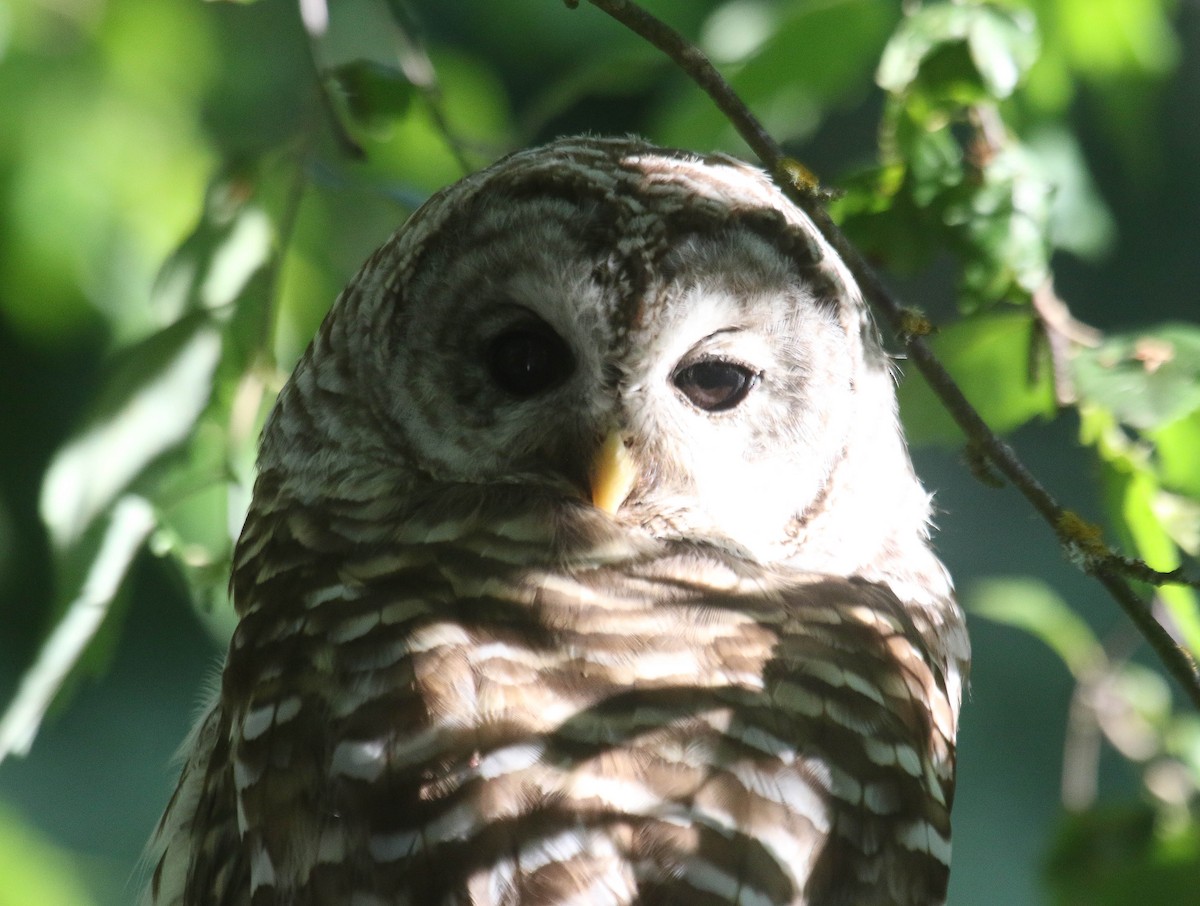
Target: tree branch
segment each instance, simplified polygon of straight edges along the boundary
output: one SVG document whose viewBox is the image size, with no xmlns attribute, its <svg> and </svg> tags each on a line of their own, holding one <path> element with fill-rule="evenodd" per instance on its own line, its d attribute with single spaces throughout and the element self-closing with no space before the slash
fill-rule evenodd
<svg viewBox="0 0 1200 906">
<path fill-rule="evenodd" d="M 630 0 L 587 0 L 662 51 L 714 101 L 791 200 L 807 213 L 825 238 L 846 263 L 870 304 L 883 316 L 913 362 L 974 447 L 1021 492 L 1053 530 L 1073 562 L 1098 579 L 1133 622 L 1196 707 L 1200 709 L 1200 674 L 1193 659 L 1154 617 L 1148 606 L 1122 576 L 1129 561 L 1103 544 L 1077 515 L 1061 506 L 1005 443 L 988 427 L 937 358 L 922 333 L 912 331 L 911 315 L 829 217 L 817 187 L 806 168 L 789 158 L 701 50 L 681 34 Z M 1160 581 L 1180 581 L 1172 573 L 1158 574 Z M 569 7 L 578 6 L 578 0 L 565 0 Z"/>
</svg>

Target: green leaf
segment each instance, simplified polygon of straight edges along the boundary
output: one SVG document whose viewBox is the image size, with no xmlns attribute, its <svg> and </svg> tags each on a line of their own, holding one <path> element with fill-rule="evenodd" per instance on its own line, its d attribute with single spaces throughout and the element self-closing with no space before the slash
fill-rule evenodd
<svg viewBox="0 0 1200 906">
<path fill-rule="evenodd" d="M 1170 21 L 1176 10 L 1176 3 L 1162 0 L 1039 0 L 1039 14 L 1056 33 L 1057 42 L 1065 51 L 1074 69 L 1096 80 L 1130 80 L 1150 74 L 1164 74 L 1176 66 L 1180 54 L 1179 39 Z"/>
<path fill-rule="evenodd" d="M 35 830 L 33 826 L 8 808 L 0 808 L 0 879 L 0 906 L 88 906 L 96 902 L 79 876 L 77 857 L 62 850 Z"/>
<path fill-rule="evenodd" d="M 1189 415 L 1200 408 L 1200 327 L 1182 323 L 1164 325 L 1154 330 L 1111 336 L 1096 349 L 1079 349 L 1072 361 L 1074 377 L 1081 397 L 1086 401 L 1113 412 L 1123 424 L 1140 429 L 1152 429 Z"/>
<path fill-rule="evenodd" d="M 1146 432 L 1155 445 L 1161 481 L 1166 488 L 1200 501 L 1200 408 L 1180 418 L 1159 425 Z"/>
<path fill-rule="evenodd" d="M 1081 434 L 1084 441 L 1095 446 L 1104 464 L 1103 481 L 1108 512 L 1126 550 L 1156 570 L 1169 571 L 1180 565 L 1179 549 L 1160 514 L 1162 492 L 1147 445 L 1130 439 L 1116 423 L 1111 412 L 1091 404 L 1082 408 Z M 1193 653 L 1200 654 L 1200 603 L 1194 590 L 1181 585 L 1165 585 L 1155 591 L 1167 607 L 1187 645 Z"/>
<path fill-rule="evenodd" d="M 929 224 L 929 213 L 916 207 L 910 193 L 901 190 L 907 169 L 900 162 L 855 173 L 841 182 L 842 195 L 831 202 L 830 213 L 855 244 L 872 259 L 884 262 L 890 270 L 905 273 L 913 273 L 928 265 L 940 247 L 936 225 Z"/>
<path fill-rule="evenodd" d="M 1050 249 L 1046 240 L 1052 191 L 1040 173 L 1036 160 L 1020 145 L 1014 142 L 999 150 L 976 178 L 945 194 L 943 219 L 963 260 L 961 307 L 968 312 L 989 306 L 998 301 L 1026 300 L 1048 278 Z"/>
<path fill-rule="evenodd" d="M 213 395 L 214 378 L 222 348 L 220 332 L 206 311 L 198 311 L 123 352 L 105 381 L 89 426 L 59 451 L 46 474 L 41 493 L 41 515 L 50 535 L 61 615 L 0 724 L 0 759 L 8 752 L 27 749 L 48 707 L 80 663 L 92 666 L 106 653 L 102 641 L 114 639 L 113 632 L 101 633 L 134 558 L 157 523 L 153 505 L 142 496 L 129 492 L 133 486 L 152 493 L 154 470 L 184 445 Z"/>
<path fill-rule="evenodd" d="M 971 57 L 991 97 L 998 99 L 1009 97 L 1036 60 L 1040 49 L 1040 43 L 1036 30 L 1036 21 L 1032 14 L 1022 10 L 1002 10 L 992 6 L 980 6 L 978 15 L 971 23 L 967 36 Z"/>
<path fill-rule="evenodd" d="M 1144 760 L 1158 752 L 1162 733 L 1172 720 L 1172 696 L 1169 684 L 1161 673 L 1135 662 L 1128 662 L 1121 665 L 1107 677 L 1107 690 L 1118 698 L 1126 711 L 1116 728 L 1105 722 L 1105 728 L 1110 738 L 1129 759 Z"/>
<path fill-rule="evenodd" d="M 217 400 L 198 425 L 185 449 L 156 482 L 153 495 L 159 522 L 151 541 L 151 551 L 174 562 L 199 615 L 215 637 L 226 642 L 234 627 L 234 615 L 228 599 L 228 572 L 236 539 L 247 511 L 256 474 L 255 463 L 258 436 L 275 397 L 275 385 L 254 368 L 238 376 L 231 387 L 220 389 Z"/>
<path fill-rule="evenodd" d="M 886 0 L 845 0 L 835 3 L 789 5 L 788 13 L 734 77 L 734 86 L 749 97 L 765 99 L 789 82 L 802 85 L 820 106 L 827 105 L 869 83 L 868 78 L 896 20 L 896 6 Z"/>
<path fill-rule="evenodd" d="M 1155 569 L 1169 570 L 1179 566 L 1179 558 L 1176 546 L 1163 527 L 1155 510 L 1155 501 L 1160 489 L 1155 474 L 1143 463 L 1131 463 L 1130 459 L 1112 463 L 1120 477 L 1116 486 L 1119 491 L 1119 516 L 1137 554 Z"/>
<path fill-rule="evenodd" d="M 792 3 L 775 6 L 753 3 L 724 4 L 716 9 L 705 26 L 703 43 L 725 61 L 723 66 L 733 87 L 779 141 L 793 141 L 811 136 L 831 108 L 861 95 L 869 83 L 869 75 L 897 17 L 896 5 L 888 0 L 843 0 L 833 3 Z M 691 91 L 681 96 L 670 94 L 652 119 L 654 139 L 670 146 L 739 149 L 742 142 L 726 118 L 702 92 Z M 747 49 L 737 60 L 729 57 L 739 44 Z"/>
<path fill-rule="evenodd" d="M 1175 716 L 1172 712 L 1172 691 L 1167 679 L 1157 670 L 1132 661 L 1109 665 L 1101 676 L 1094 677 L 1086 698 L 1101 705 L 1094 712 L 1095 720 L 1109 742 L 1125 759 L 1144 765 L 1143 779 L 1149 786 L 1156 770 L 1163 767 L 1168 750 L 1167 736 L 1174 729 Z M 1159 788 L 1165 790 L 1160 781 Z"/>
<path fill-rule="evenodd" d="M 358 122 L 369 127 L 382 125 L 406 113 L 416 94 L 416 89 L 400 69 L 369 60 L 358 60 L 335 68 L 329 72 L 329 77 L 338 90 L 338 94 L 344 101 L 349 112 Z"/>
<path fill-rule="evenodd" d="M 432 55 L 440 89 L 441 120 L 435 116 L 428 103 L 414 103 L 384 128 L 360 137 L 368 159 L 356 169 L 358 176 L 393 181 L 402 173 L 406 182 L 431 191 L 461 178 L 464 174 L 448 144 L 447 131 L 468 148 L 504 148 L 510 144 L 509 132 L 511 119 L 505 88 L 496 75 L 474 58 L 454 52 L 439 52 Z"/>
<path fill-rule="evenodd" d="M 934 350 L 971 403 L 990 426 L 998 432 L 1008 432 L 1037 416 L 1049 417 L 1057 410 L 1048 367 L 1031 368 L 1031 348 L 1034 326 L 1029 315 L 1021 312 L 1004 312 L 972 316 L 941 330 L 931 341 Z M 902 417 L 911 443 L 918 444 L 928 443 L 959 444 L 964 440 L 961 431 L 916 369 L 907 369 L 898 390 Z"/>
<path fill-rule="evenodd" d="M 210 111 L 220 51 L 210 14 L 198 3 L 105 3 L 88 14 L 79 9 L 56 12 L 37 3 L 3 3 L 0 96 L 4 96 L 4 126 L 0 128 L 0 168 L 3 172 L 5 264 L 0 269 L 0 307 L 9 323 L 46 341 L 101 317 L 106 334 L 120 343 L 139 338 L 161 326 L 148 316 L 147 295 L 159 263 L 193 222 L 212 161 L 211 137 L 202 121 Z"/>
<path fill-rule="evenodd" d="M 154 526 L 153 510 L 144 499 L 130 496 L 122 498 L 112 509 L 111 517 L 93 546 L 81 546 L 76 552 L 76 560 L 87 560 L 84 576 L 63 614 L 44 644 L 34 664 L 22 677 L 18 692 L 0 720 L 0 762 L 10 753 L 23 754 L 27 752 L 47 710 L 101 625 L 138 551 Z"/>
<path fill-rule="evenodd" d="M 528 103 L 521 117 L 524 130 L 529 133 L 540 133 L 556 118 L 569 115 L 572 109 L 589 97 L 622 97 L 647 92 L 661 83 L 669 64 L 657 49 L 643 42 L 627 48 L 615 49 L 606 56 L 582 60 L 565 75 L 538 87 L 538 91 Z M 673 99 L 668 108 L 650 124 L 659 142 L 680 147 L 717 147 L 720 143 L 712 138 L 729 124 L 715 109 L 708 97 L 690 93 Z"/>
<path fill-rule="evenodd" d="M 989 578 L 973 583 L 963 593 L 964 606 L 972 613 L 1031 634 L 1052 649 L 1063 661 L 1074 676 L 1079 679 L 1103 661 L 1103 649 L 1087 624 L 1048 585 L 1032 577 Z"/>
<path fill-rule="evenodd" d="M 696 43 L 717 65 L 724 66 L 736 64 L 759 52 L 765 42 L 778 32 L 782 9 L 781 5 L 769 3 L 762 0 L 725 0 L 712 9 L 704 22 Z"/>
<path fill-rule="evenodd" d="M 1036 163 L 1036 169 L 1045 185 L 1049 206 L 1048 229 L 1050 244 L 1054 249 L 1067 251 L 1085 258 L 1096 259 L 1111 249 L 1116 233 L 1114 220 L 1092 180 L 1087 163 L 1074 135 L 1061 124 L 1043 124 L 1028 135 L 1025 147 Z"/>
<path fill-rule="evenodd" d="M 1200 788 L 1200 717 L 1193 712 L 1176 715 L 1165 735 L 1165 746 L 1167 751 L 1178 758 L 1185 766 L 1193 778 L 1193 788 Z"/>
<path fill-rule="evenodd" d="M 1200 500 L 1190 498 L 1160 490 L 1153 500 L 1154 511 L 1162 527 L 1174 544 L 1194 558 L 1200 558 Z"/>
<path fill-rule="evenodd" d="M 86 428 L 58 452 L 48 470 L 41 491 L 40 510 L 55 548 L 67 549 L 80 537 L 96 517 L 157 458 L 185 441 L 211 396 L 213 375 L 221 352 L 220 332 L 204 313 L 196 313 L 123 353 L 105 382 L 96 414 Z"/>
<path fill-rule="evenodd" d="M 259 205 L 249 202 L 258 187 L 257 178 L 250 172 L 235 172 L 214 180 L 209 186 L 203 217 L 192 232 L 164 263 L 155 282 L 151 303 L 161 324 L 173 324 L 186 314 L 204 310 L 212 312 L 215 318 L 226 319 L 252 279 L 268 265 L 272 256 L 275 231 L 269 216 Z"/>
<path fill-rule="evenodd" d="M 1154 808 L 1144 804 L 1132 804 L 1069 814 L 1063 818 L 1046 865 L 1046 877 L 1056 906 L 1127 906 L 1132 903 L 1159 904 L 1181 904 L 1193 901 L 1200 886 L 1200 832 L 1194 822 L 1169 830 L 1158 825 Z"/>
<path fill-rule="evenodd" d="M 900 95 L 916 88 L 936 96 L 954 97 L 967 102 L 987 97 L 1001 99 L 1010 96 L 1023 75 L 1036 59 L 1039 45 L 1033 17 L 1024 11 L 1001 10 L 991 6 L 941 3 L 922 7 L 903 22 L 885 50 L 876 73 L 876 81 L 884 90 Z"/>
<path fill-rule="evenodd" d="M 1157 503 L 1161 492 L 1156 480 L 1148 472 L 1136 472 L 1126 478 L 1122 489 L 1121 516 L 1136 555 L 1154 569 L 1169 571 L 1179 566 L 1181 561 L 1177 544 L 1160 517 Z M 1200 655 L 1200 604 L 1195 590 L 1185 586 L 1169 584 L 1156 588 L 1156 593 L 1162 600 L 1174 620 L 1180 634 L 1193 655 Z"/>
<path fill-rule="evenodd" d="M 930 129 L 905 117 L 898 126 L 895 136 L 897 150 L 907 166 L 908 176 L 906 185 L 917 207 L 928 207 L 948 188 L 959 185 L 963 178 L 963 164 L 962 151 L 949 129 Z"/>
</svg>

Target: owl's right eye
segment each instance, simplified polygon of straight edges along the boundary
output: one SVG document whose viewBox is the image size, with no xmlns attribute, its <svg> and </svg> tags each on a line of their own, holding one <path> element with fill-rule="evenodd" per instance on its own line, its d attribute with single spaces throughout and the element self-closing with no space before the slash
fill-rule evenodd
<svg viewBox="0 0 1200 906">
<path fill-rule="evenodd" d="M 548 327 L 537 325 L 519 325 L 502 332 L 491 341 L 486 350 L 486 365 L 491 378 L 502 390 L 519 399 L 531 398 L 554 388 L 564 382 L 574 369 L 575 361 L 566 343 Z"/>
</svg>

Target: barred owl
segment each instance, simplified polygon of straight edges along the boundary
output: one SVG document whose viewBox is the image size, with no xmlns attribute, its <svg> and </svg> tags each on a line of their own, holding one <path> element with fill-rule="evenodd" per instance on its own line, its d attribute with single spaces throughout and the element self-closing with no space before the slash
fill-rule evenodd
<svg viewBox="0 0 1200 906">
<path fill-rule="evenodd" d="M 965 629 L 946 571 L 929 546 L 929 499 L 916 478 L 898 425 L 892 373 L 853 277 L 806 217 L 760 171 L 725 156 L 697 156 L 626 139 L 573 138 L 514 155 L 432 197 L 367 263 L 342 294 L 282 393 L 265 429 L 252 505 L 236 549 L 231 586 L 239 618 L 217 697 L 188 744 L 182 777 L 160 825 L 148 902 L 157 906 L 263 904 L 560 906 L 943 903 L 947 886 L 958 708 L 969 655 Z"/>
</svg>

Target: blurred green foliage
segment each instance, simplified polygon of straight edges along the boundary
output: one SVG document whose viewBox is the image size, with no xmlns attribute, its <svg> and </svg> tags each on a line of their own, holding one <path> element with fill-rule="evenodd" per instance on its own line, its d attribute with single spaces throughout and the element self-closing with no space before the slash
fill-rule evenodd
<svg viewBox="0 0 1200 906">
<path fill-rule="evenodd" d="M 5 879 L 0 891 L 0 906 L 28 906 L 35 903 L 41 906 L 90 906 L 94 901 L 72 863 L 71 857 L 35 831 L 14 813 L 7 809 L 0 809 L 0 878 Z"/>
<path fill-rule="evenodd" d="M 729 124 L 661 55 L 584 4 L 574 13 L 555 0 L 338 1 L 306 25 L 294 0 L 224 3 L 172 0 L 0 0 L 0 320 L 19 346 L 63 353 L 101 346 L 106 360 L 90 408 L 46 465 L 39 512 L 51 555 L 57 584 L 44 603 L 48 642 L 0 726 L 0 752 L 26 748 L 52 698 L 82 670 L 104 667 L 120 632 L 124 578 L 144 546 L 170 563 L 218 640 L 233 628 L 225 588 L 230 551 L 250 494 L 256 438 L 272 399 L 342 285 L 374 247 L 433 191 L 505 152 L 564 131 L 637 131 L 665 144 L 746 153 Z M 1149 135 L 1161 89 L 1182 56 L 1171 0 L 1027 0 L 898 4 L 889 0 L 660 0 L 643 4 L 699 42 L 776 137 L 799 149 L 818 147 L 831 120 L 873 122 L 876 141 L 826 179 L 840 191 L 832 209 L 852 238 L 893 274 L 953 271 L 959 316 L 939 329 L 933 344 L 969 399 L 1000 433 L 1074 409 L 1095 463 L 1112 538 L 1157 570 L 1196 565 L 1200 541 L 1200 329 L 1191 324 L 1152 325 L 1100 339 L 1053 324 L 1033 304 L 1066 254 L 1099 261 L 1113 246 L 1115 228 L 1068 118 L 1083 94 L 1133 181 L 1161 164 Z M 1056 902 L 1131 902 L 1146 884 L 1159 902 L 1182 902 L 1195 891 L 1200 735 L 1194 715 L 1180 713 L 1161 674 L 1113 652 L 1045 581 L 1027 578 L 983 583 L 965 597 L 986 618 L 1019 628 L 1056 651 L 1077 690 L 1071 719 L 1103 736 L 1140 777 L 1143 807 L 1111 816 L 1082 797 L 1047 863 L 1047 890 Z M 17 902 L 90 903 L 55 851 L 5 810 L 0 818 L 0 887 Z M 962 437 L 921 378 L 910 374 L 901 386 L 902 413 L 914 444 L 961 445 Z M 1177 584 L 1152 591 L 1191 651 L 1200 651 L 1196 593 Z"/>
</svg>

